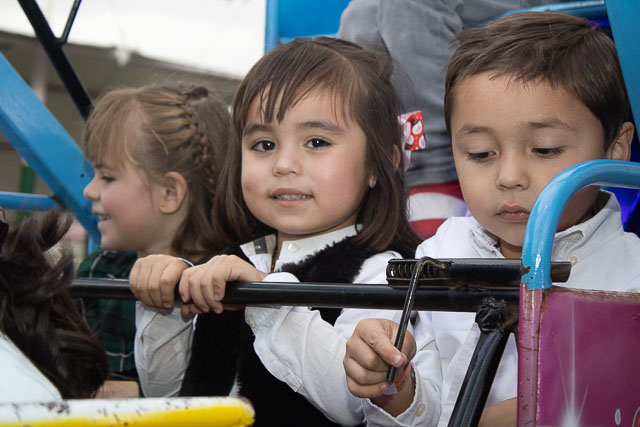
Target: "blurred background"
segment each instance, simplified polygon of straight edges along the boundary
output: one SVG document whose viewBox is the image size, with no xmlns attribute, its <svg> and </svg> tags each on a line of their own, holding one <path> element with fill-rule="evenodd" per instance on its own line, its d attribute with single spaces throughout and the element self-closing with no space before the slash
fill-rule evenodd
<svg viewBox="0 0 640 427">
<path fill-rule="evenodd" d="M 81 2 L 64 50 L 90 97 L 94 99 L 103 92 L 121 86 L 132 86 L 180 79 L 202 84 L 214 89 L 230 104 L 235 89 L 242 77 L 263 53 L 265 33 L 265 0 L 85 0 Z M 74 139 L 78 142 L 84 122 L 37 39 L 31 26 L 17 0 L 0 0 L 0 51 Z M 30 169 L 15 151 L 4 136 L 0 133 L 0 191 L 43 194 L 50 195 L 51 191 Z M 37 0 L 56 37 L 61 35 L 73 4 L 73 0 Z M 17 213 L 8 211 L 8 217 Z"/>
</svg>

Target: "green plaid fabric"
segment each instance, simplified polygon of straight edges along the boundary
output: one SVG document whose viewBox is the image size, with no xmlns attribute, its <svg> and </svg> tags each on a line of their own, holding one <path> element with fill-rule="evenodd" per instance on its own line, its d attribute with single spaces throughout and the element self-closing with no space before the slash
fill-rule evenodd
<svg viewBox="0 0 640 427">
<path fill-rule="evenodd" d="M 137 380 L 134 357 L 135 321 L 135 301 L 110 300 L 106 299 L 85 299 L 77 300 L 80 310 L 91 329 L 96 332 L 108 355 L 110 362 L 111 375 L 112 379 L 118 379 Z M 78 268 L 77 277 L 111 278 L 128 278 L 131 270 L 137 258 L 137 253 L 133 251 L 111 251 L 100 248 L 85 258 Z"/>
</svg>

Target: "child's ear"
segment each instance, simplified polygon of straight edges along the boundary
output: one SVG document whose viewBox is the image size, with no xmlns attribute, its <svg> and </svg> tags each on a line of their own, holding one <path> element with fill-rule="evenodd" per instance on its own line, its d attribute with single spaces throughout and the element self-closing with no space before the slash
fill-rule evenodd
<svg viewBox="0 0 640 427">
<path fill-rule="evenodd" d="M 393 161 L 395 169 L 398 169 L 400 165 L 402 158 L 402 154 L 400 150 L 397 146 L 393 145 Z"/>
<path fill-rule="evenodd" d="M 619 133 L 615 139 L 607 149 L 607 158 L 614 160 L 623 160 L 627 161 L 630 160 L 631 150 L 631 144 L 634 133 L 634 125 L 630 122 L 625 122 L 621 127 Z"/>
<path fill-rule="evenodd" d="M 162 199 L 160 205 L 161 212 L 167 214 L 172 214 L 179 210 L 186 198 L 188 189 L 186 180 L 182 175 L 177 172 L 169 172 L 164 175 L 164 182 L 162 190 Z"/>
<path fill-rule="evenodd" d="M 399 148 L 397 146 L 393 146 L 393 164 L 395 169 L 397 170 L 400 166 L 400 164 L 402 160 L 402 155 Z M 369 187 L 373 189 L 376 185 L 377 184 L 377 180 L 376 176 L 372 173 L 369 178 L 369 182 L 368 183 Z"/>
<path fill-rule="evenodd" d="M 369 178 L 368 186 L 372 189 L 376 187 L 377 181 L 376 177 L 372 174 L 371 174 Z"/>
</svg>

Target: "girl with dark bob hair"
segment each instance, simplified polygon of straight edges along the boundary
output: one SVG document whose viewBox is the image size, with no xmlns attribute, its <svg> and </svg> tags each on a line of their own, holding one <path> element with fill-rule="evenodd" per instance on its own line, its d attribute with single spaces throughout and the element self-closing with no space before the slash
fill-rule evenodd
<svg viewBox="0 0 640 427">
<path fill-rule="evenodd" d="M 312 425 L 357 424 L 364 418 L 359 400 L 349 394 L 342 364 L 346 340 L 361 316 L 391 316 L 395 313 L 304 307 L 248 307 L 241 311 L 223 310 L 224 289 L 228 281 L 293 281 L 331 283 L 385 283 L 388 259 L 413 255 L 418 240 L 409 227 L 397 96 L 390 80 L 393 64 L 388 56 L 364 50 L 351 42 L 322 37 L 296 39 L 267 53 L 248 73 L 237 91 L 232 110 L 233 137 L 219 179 L 216 206 L 218 227 L 242 243 L 201 265 L 186 270 L 184 263 L 164 257 L 138 260 L 130 278 L 133 293 L 144 295 L 167 284 L 166 295 L 172 294 L 177 281 L 182 299 L 182 315 L 198 313 L 193 339 L 192 328 L 183 328 L 171 345 L 153 345 L 159 335 L 165 343 L 170 330 L 168 317 L 140 325 L 142 338 L 136 342 L 136 358 L 140 371 L 148 374 L 144 381 L 161 394 L 171 391 L 180 380 L 182 395 L 225 395 L 234 392 L 249 398 L 256 410 L 256 425 Z"/>
</svg>

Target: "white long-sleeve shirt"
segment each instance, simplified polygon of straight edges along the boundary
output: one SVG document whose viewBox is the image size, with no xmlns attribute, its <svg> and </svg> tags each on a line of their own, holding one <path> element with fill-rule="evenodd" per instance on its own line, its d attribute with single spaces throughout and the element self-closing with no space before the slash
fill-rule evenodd
<svg viewBox="0 0 640 427">
<path fill-rule="evenodd" d="M 304 307 L 246 307 L 245 318 L 255 335 L 254 347 L 263 364 L 275 376 L 303 395 L 329 418 L 341 424 L 358 424 L 364 419 L 363 400 L 349 394 L 342 362 L 345 352 L 345 344 L 360 319 L 380 317 L 399 321 L 399 312 L 391 310 L 344 310 L 333 326 L 322 320 L 318 312 Z M 183 321 L 177 309 L 168 315 L 138 304 L 136 317 L 137 331 L 135 347 L 136 364 L 145 396 L 165 396 L 177 394 L 188 362 L 193 330 L 192 321 Z M 306 239 L 284 242 L 274 268 L 276 272 L 285 264 L 299 262 L 327 246 L 356 234 L 355 225 L 346 228 Z M 386 283 L 386 267 L 389 259 L 401 257 L 397 252 L 387 251 L 375 255 L 366 260 L 355 279 L 354 283 Z M 270 272 L 272 256 L 276 243 L 276 237 L 272 235 L 240 246 L 244 253 L 260 271 Z M 287 273 L 272 273 L 263 280 L 273 282 L 296 281 L 295 277 Z M 391 419 L 388 414 L 382 413 L 383 420 Z"/>
<path fill-rule="evenodd" d="M 606 204 L 593 218 L 555 234 L 551 260 L 556 261 L 568 261 L 573 264 L 568 282 L 553 285 L 573 288 L 633 292 L 640 292 L 640 240 L 635 234 L 623 232 L 620 214 L 620 208 L 615 197 L 611 194 Z M 480 333 L 473 313 L 447 312 L 420 312 L 415 327 L 416 341 L 423 336 L 428 340 L 434 338 L 439 354 L 442 380 L 441 397 L 442 412 L 439 425 L 447 425 L 450 416 Z M 495 239 L 472 217 L 449 219 L 441 226 L 435 236 L 422 243 L 417 249 L 416 258 L 427 256 L 438 258 L 503 258 Z M 517 396 L 517 351 L 515 341 L 512 335 L 505 349 L 486 406 Z M 430 406 L 436 404 L 427 396 L 416 396 L 412 405 L 404 414 L 415 414 L 420 405 Z M 420 370 L 419 351 L 413 364 Z M 416 420 L 407 419 L 408 425 L 419 425 Z"/>
</svg>

